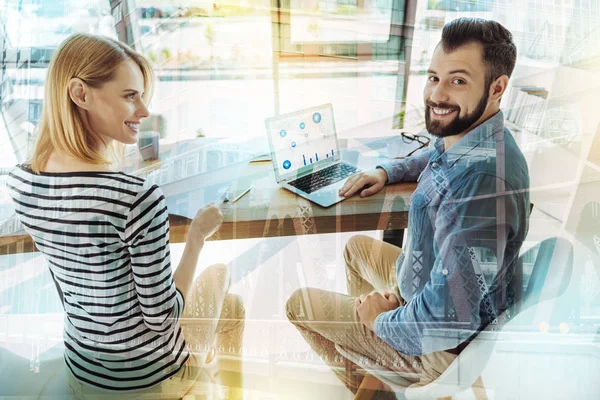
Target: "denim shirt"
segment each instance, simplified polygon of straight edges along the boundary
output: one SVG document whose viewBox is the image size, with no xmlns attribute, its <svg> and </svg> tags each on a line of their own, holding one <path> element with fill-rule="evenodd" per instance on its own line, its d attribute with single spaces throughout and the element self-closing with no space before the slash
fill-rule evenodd
<svg viewBox="0 0 600 400">
<path fill-rule="evenodd" d="M 498 317 L 520 298 L 522 291 L 522 269 L 519 265 L 518 255 L 528 229 L 529 204 L 529 177 L 526 162 L 512 135 L 504 126 L 502 111 L 469 132 L 445 151 L 443 139 L 438 138 L 433 146 L 412 157 L 379 166 L 388 174 L 388 183 L 417 181 L 418 185 L 411 198 L 407 236 L 402 254 L 397 260 L 396 271 L 399 291 L 406 304 L 394 310 L 382 313 L 375 319 L 374 330 L 377 335 L 401 353 L 413 356 L 451 349 L 487 325 L 497 323 Z M 451 340 L 430 333 L 441 330 L 445 331 L 462 332 Z"/>
</svg>

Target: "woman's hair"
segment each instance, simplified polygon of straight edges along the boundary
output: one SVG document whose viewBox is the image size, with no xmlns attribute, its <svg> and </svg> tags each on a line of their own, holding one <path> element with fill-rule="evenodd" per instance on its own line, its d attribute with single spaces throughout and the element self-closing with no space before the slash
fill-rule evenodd
<svg viewBox="0 0 600 400">
<path fill-rule="evenodd" d="M 32 170 L 37 173 L 44 167 L 53 151 L 59 151 L 87 163 L 111 165 L 115 160 L 109 160 L 106 154 L 102 154 L 98 145 L 101 138 L 94 133 L 77 105 L 71 100 L 68 90 L 68 82 L 73 78 L 79 78 L 90 87 L 97 88 L 112 80 L 121 62 L 131 59 L 140 67 L 144 81 L 144 92 L 143 99 L 147 105 L 151 97 L 154 77 L 151 65 L 143 56 L 124 44 L 107 37 L 78 33 L 67 38 L 57 49 L 50 62 L 45 83 L 44 104 L 38 128 L 38 139 L 29 163 Z M 125 147 L 119 143 L 113 142 L 109 151 L 114 158 Z"/>
</svg>

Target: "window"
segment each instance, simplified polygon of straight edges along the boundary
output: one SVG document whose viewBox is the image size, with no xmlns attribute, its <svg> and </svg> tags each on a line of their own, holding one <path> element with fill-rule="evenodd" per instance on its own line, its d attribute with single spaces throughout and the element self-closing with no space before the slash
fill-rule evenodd
<svg viewBox="0 0 600 400">
<path fill-rule="evenodd" d="M 37 124 L 41 115 L 42 108 L 42 104 L 41 101 L 30 101 L 29 106 L 29 108 L 28 121 Z"/>
<path fill-rule="evenodd" d="M 115 25 L 121 22 L 122 20 L 122 5 L 120 2 L 112 11 L 113 18 L 114 22 Z"/>
<path fill-rule="evenodd" d="M 136 0 L 127 0 L 127 6 L 126 15 L 130 15 L 132 13 L 136 10 L 136 8 L 135 4 Z"/>
<path fill-rule="evenodd" d="M 319 45 L 319 54 L 323 55 L 332 56 L 346 57 L 357 58 L 357 44 L 337 44 L 335 45 Z"/>
<path fill-rule="evenodd" d="M 32 148 L 34 141 L 35 129 L 41 116 L 43 92 L 47 67 L 57 46 L 72 33 L 79 32 L 99 33 L 115 38 L 115 34 L 109 0 L 80 0 L 38 1 L 24 0 L 22 1 L 10 1 L 0 8 L 0 98 L 2 118 L 0 132 L 0 143 L 8 144 L 13 150 L 14 157 L 0 157 L 0 168 L 6 168 L 23 161 Z"/>
<path fill-rule="evenodd" d="M 401 37 L 397 36 L 392 36 L 388 42 L 382 43 L 377 43 L 373 45 L 373 59 L 382 60 L 403 60 L 403 41 Z"/>
</svg>

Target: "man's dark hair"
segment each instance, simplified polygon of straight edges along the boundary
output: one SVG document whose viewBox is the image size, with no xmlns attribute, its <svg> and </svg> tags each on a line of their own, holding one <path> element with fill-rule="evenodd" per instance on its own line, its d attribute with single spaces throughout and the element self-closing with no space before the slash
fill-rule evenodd
<svg viewBox="0 0 600 400">
<path fill-rule="evenodd" d="M 471 18 L 463 17 L 452 21 L 445 25 L 442 32 L 442 38 L 440 43 L 444 52 L 451 52 L 464 45 L 474 42 L 481 44 L 483 48 L 483 61 L 487 68 L 486 75 L 486 86 L 489 87 L 494 80 L 503 75 L 511 76 L 516 62 L 517 52 L 511 32 L 498 22 L 479 18 Z"/>
</svg>

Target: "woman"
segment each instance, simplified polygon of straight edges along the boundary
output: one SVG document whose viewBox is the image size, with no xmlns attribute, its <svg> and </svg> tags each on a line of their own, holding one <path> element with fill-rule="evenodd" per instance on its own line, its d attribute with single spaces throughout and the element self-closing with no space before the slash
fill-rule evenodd
<svg viewBox="0 0 600 400">
<path fill-rule="evenodd" d="M 201 209 L 190 225 L 183 256 L 173 275 L 170 262 L 168 213 L 164 197 L 159 187 L 146 184 L 144 179 L 111 170 L 114 156 L 123 145 L 136 143 L 141 120 L 149 115 L 146 105 L 151 97 L 153 73 L 147 60 L 123 44 L 108 38 L 76 33 L 63 42 L 54 55 L 49 67 L 45 87 L 45 98 L 37 145 L 29 162 L 16 167 L 10 174 L 8 187 L 23 225 L 45 257 L 65 310 L 64 344 L 71 389 L 81 398 L 125 398 L 180 398 L 189 393 L 193 385 L 207 375 L 205 366 L 213 357 L 209 351 L 215 345 L 239 354 L 244 314 L 240 299 L 228 293 L 229 275 L 226 265 L 215 265 L 202 272 L 197 280 L 193 281 L 199 254 L 206 238 L 219 228 L 223 216 L 215 205 Z M 229 398 L 237 397 L 241 391 L 240 366 L 234 364 L 231 384 L 239 390 L 230 390 Z"/>
</svg>

